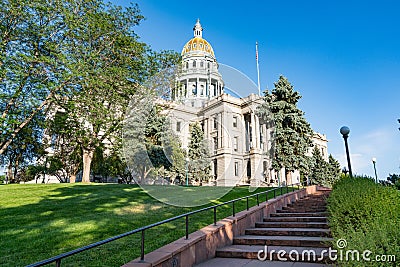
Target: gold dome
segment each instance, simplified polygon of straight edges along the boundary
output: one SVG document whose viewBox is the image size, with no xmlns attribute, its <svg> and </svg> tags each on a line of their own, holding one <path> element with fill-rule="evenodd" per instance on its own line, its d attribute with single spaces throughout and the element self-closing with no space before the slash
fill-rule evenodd
<svg viewBox="0 0 400 267">
<path fill-rule="evenodd" d="M 182 57 L 185 53 L 188 53 L 194 51 L 201 51 L 206 52 L 210 54 L 214 57 L 214 52 L 212 47 L 206 40 L 201 37 L 197 36 L 188 41 L 183 48 L 181 53 Z"/>
</svg>

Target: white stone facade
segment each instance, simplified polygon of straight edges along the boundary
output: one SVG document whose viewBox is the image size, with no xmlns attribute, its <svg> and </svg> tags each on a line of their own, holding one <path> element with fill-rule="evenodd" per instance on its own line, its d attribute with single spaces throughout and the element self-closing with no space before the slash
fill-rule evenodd
<svg viewBox="0 0 400 267">
<path fill-rule="evenodd" d="M 260 96 L 252 94 L 244 98 L 238 98 L 224 93 L 224 82 L 221 75 L 218 71 L 218 65 L 211 45 L 202 36 L 202 28 L 198 19 L 194 27 L 194 37 L 186 43 L 182 51 L 182 73 L 177 77 L 175 86 L 172 90 L 171 98 L 172 102 L 168 106 L 168 111 L 173 131 L 180 137 L 183 147 L 187 150 L 190 140 L 190 134 L 189 125 L 194 122 L 199 122 L 202 126 L 206 140 L 208 141 L 211 154 L 212 173 L 217 185 L 226 186 L 245 184 L 250 184 L 254 186 L 279 185 L 284 178 L 284 169 L 277 176 L 271 167 L 271 148 L 272 144 L 271 131 L 258 117 L 255 112 L 257 107 L 262 101 Z M 316 144 L 324 149 L 323 156 L 327 155 L 327 143 L 325 135 L 316 134 Z M 294 172 L 291 179 L 288 183 L 301 181 L 298 172 Z M 277 179 L 279 175 L 281 182 Z"/>
</svg>

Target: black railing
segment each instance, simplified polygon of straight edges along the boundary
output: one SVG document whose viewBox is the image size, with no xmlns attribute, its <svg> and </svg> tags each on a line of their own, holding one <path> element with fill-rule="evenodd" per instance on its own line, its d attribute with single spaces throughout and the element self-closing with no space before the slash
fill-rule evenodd
<svg viewBox="0 0 400 267">
<path fill-rule="evenodd" d="M 55 262 L 56 267 L 61 267 L 61 260 L 71 256 L 91 249 L 111 242 L 130 235 L 141 232 L 141 255 L 140 257 L 141 261 L 144 261 L 145 249 L 145 230 L 170 222 L 183 218 L 185 218 L 185 238 L 189 240 L 189 216 L 197 213 L 213 209 L 214 216 L 214 226 L 217 222 L 217 209 L 218 207 L 232 203 L 232 215 L 234 218 L 236 214 L 235 207 L 235 202 L 246 199 L 246 210 L 249 210 L 249 198 L 256 197 L 257 201 L 257 207 L 260 203 L 259 200 L 259 196 L 265 194 L 265 200 L 268 201 L 268 193 L 273 192 L 274 198 L 276 198 L 276 190 L 280 190 L 281 196 L 285 187 L 287 194 L 289 191 L 289 186 L 293 192 L 295 189 L 296 185 L 299 190 L 301 185 L 298 183 L 287 186 L 282 186 L 265 191 L 261 192 L 238 198 L 215 205 L 196 210 L 161 221 L 142 227 L 133 230 L 89 245 L 52 257 L 45 260 L 28 265 L 27 267 L 32 267 L 43 266 Z"/>
</svg>

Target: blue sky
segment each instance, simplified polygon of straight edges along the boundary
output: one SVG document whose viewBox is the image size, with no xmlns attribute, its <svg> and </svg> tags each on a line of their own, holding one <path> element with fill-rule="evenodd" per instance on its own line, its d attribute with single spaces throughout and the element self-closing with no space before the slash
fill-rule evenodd
<svg viewBox="0 0 400 267">
<path fill-rule="evenodd" d="M 244 73 L 256 82 L 255 41 L 259 42 L 259 52 L 261 89 L 271 89 L 281 73 L 286 76 L 303 97 L 300 101 L 299 105 L 314 130 L 326 134 L 329 141 L 329 152 L 344 165 L 345 161 L 343 140 L 339 132 L 340 126 L 347 125 L 351 130 L 349 141 L 353 172 L 373 176 L 372 157 L 376 157 L 379 179 L 386 179 L 388 173 L 400 173 L 400 135 L 398 119 L 400 115 L 400 21 L 398 1 L 322 1 L 318 0 L 310 1 L 171 1 L 139 0 L 138 4 L 146 20 L 136 29 L 142 41 L 150 44 L 154 50 L 174 50 L 180 52 L 183 46 L 193 35 L 192 28 L 198 17 L 203 27 L 203 37 L 210 42 L 214 49 L 218 62 L 234 67 Z M 127 5 L 128 1 L 114 0 L 116 4 Z"/>
</svg>

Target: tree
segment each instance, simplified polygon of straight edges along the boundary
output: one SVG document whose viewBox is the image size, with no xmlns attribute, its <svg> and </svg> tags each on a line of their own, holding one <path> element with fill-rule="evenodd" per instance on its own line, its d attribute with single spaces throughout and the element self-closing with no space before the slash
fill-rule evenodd
<svg viewBox="0 0 400 267">
<path fill-rule="evenodd" d="M 311 163 L 310 180 L 310 184 L 317 185 L 326 185 L 328 164 L 327 163 L 323 158 L 319 149 L 316 145 L 313 149 L 312 154 Z"/>
<path fill-rule="evenodd" d="M 123 153 L 128 165 L 135 175 L 139 177 L 138 182 L 142 183 L 150 176 L 154 177 L 167 175 L 171 177 L 175 177 L 183 173 L 184 160 L 185 156 L 184 152 L 180 145 L 179 140 L 172 132 L 170 127 L 170 123 L 161 106 L 154 105 L 153 101 L 146 101 L 151 99 L 144 98 L 143 101 L 139 101 L 135 102 L 136 106 L 129 111 L 132 115 L 128 115 L 125 121 L 123 144 Z"/>
<path fill-rule="evenodd" d="M 52 153 L 45 158 L 50 163 L 51 174 L 57 177 L 60 182 L 66 182 L 75 183 L 77 174 L 82 167 L 82 155 L 80 147 L 75 138 L 74 130 L 78 125 L 72 125 L 72 123 L 69 119 L 67 112 L 63 109 L 60 110 L 54 109 L 52 115 L 47 117 L 44 142 L 44 146 L 51 149 Z"/>
<path fill-rule="evenodd" d="M 0 155 L 0 161 L 3 165 L 7 165 L 7 174 L 8 182 L 13 183 L 17 183 L 21 181 L 18 178 L 20 171 L 22 172 L 24 170 L 36 160 L 42 156 L 43 156 L 45 152 L 42 145 L 41 140 L 42 136 L 43 114 L 37 114 L 42 116 L 37 116 L 21 130 L 12 143 L 5 149 L 4 153 Z M 26 176 L 25 175 L 26 179 L 33 176 Z"/>
<path fill-rule="evenodd" d="M 79 6 L 89 6 L 89 3 L 78 1 L 56 1 L 30 0 L 8 1 L 0 1 L 0 110 L 1 114 L 0 121 L 0 155 L 3 154 L 19 133 L 41 112 L 45 113 L 50 109 L 56 95 L 61 95 L 66 91 L 74 89 L 73 73 L 68 68 L 66 63 L 72 59 L 68 55 L 68 49 L 71 45 L 70 38 L 75 29 L 68 26 L 68 19 L 79 25 L 84 25 Z"/>
<path fill-rule="evenodd" d="M 76 84 L 77 88 L 74 93 L 69 95 L 63 106 L 73 127 L 74 138 L 82 151 L 83 169 L 82 182 L 90 182 L 91 164 L 96 148 L 105 143 L 112 145 L 119 142 L 121 125 L 131 95 L 135 94 L 142 78 L 141 73 L 142 67 L 141 63 L 145 61 L 146 55 L 146 49 L 143 43 L 138 42 L 133 29 L 142 19 L 137 6 L 124 9 L 110 4 L 106 5 L 101 1 L 92 0 L 89 6 L 85 6 L 80 12 L 84 22 L 77 24 L 72 21 L 70 27 L 76 29 L 71 39 L 69 55 L 74 59 L 68 64 L 68 69 L 72 71 L 75 77 L 80 77 Z"/>
<path fill-rule="evenodd" d="M 274 142 L 275 147 L 273 157 L 272 167 L 275 171 L 279 171 L 285 167 L 285 178 L 287 184 L 290 173 L 296 170 L 304 170 L 308 168 L 308 159 L 306 155 L 307 151 L 312 145 L 312 140 L 313 132 L 309 124 L 304 117 L 304 112 L 297 108 L 297 104 L 302 95 L 295 91 L 293 87 L 287 79 L 281 75 L 278 81 L 274 83 L 275 88 L 270 93 L 264 90 L 264 101 L 257 109 L 257 113 L 260 118 L 266 121 L 273 120 L 275 125 Z"/>
<path fill-rule="evenodd" d="M 210 178 L 210 163 L 211 163 L 209 154 L 208 147 L 204 139 L 204 134 L 199 123 L 197 121 L 191 125 L 190 130 L 190 141 L 188 149 L 188 156 L 190 160 L 189 165 L 189 172 L 193 178 L 201 182 L 204 181 L 208 181 Z"/>
<path fill-rule="evenodd" d="M 388 181 L 390 185 L 394 185 L 399 191 L 400 189 L 400 175 L 396 174 L 389 174 L 388 178 L 387 176 L 387 181 Z"/>
<path fill-rule="evenodd" d="M 171 164 L 169 170 L 167 170 L 167 174 L 170 178 L 171 181 L 182 178 L 185 174 L 186 162 L 185 158 L 186 156 L 186 151 L 182 147 L 179 137 L 172 133 L 171 133 L 166 136 L 164 144 L 165 149 L 164 149 L 167 156 Z"/>
<path fill-rule="evenodd" d="M 335 182 L 340 179 L 341 172 L 340 165 L 340 164 L 330 153 L 328 161 L 327 176 L 327 185 L 331 187 L 332 187 Z"/>
</svg>

